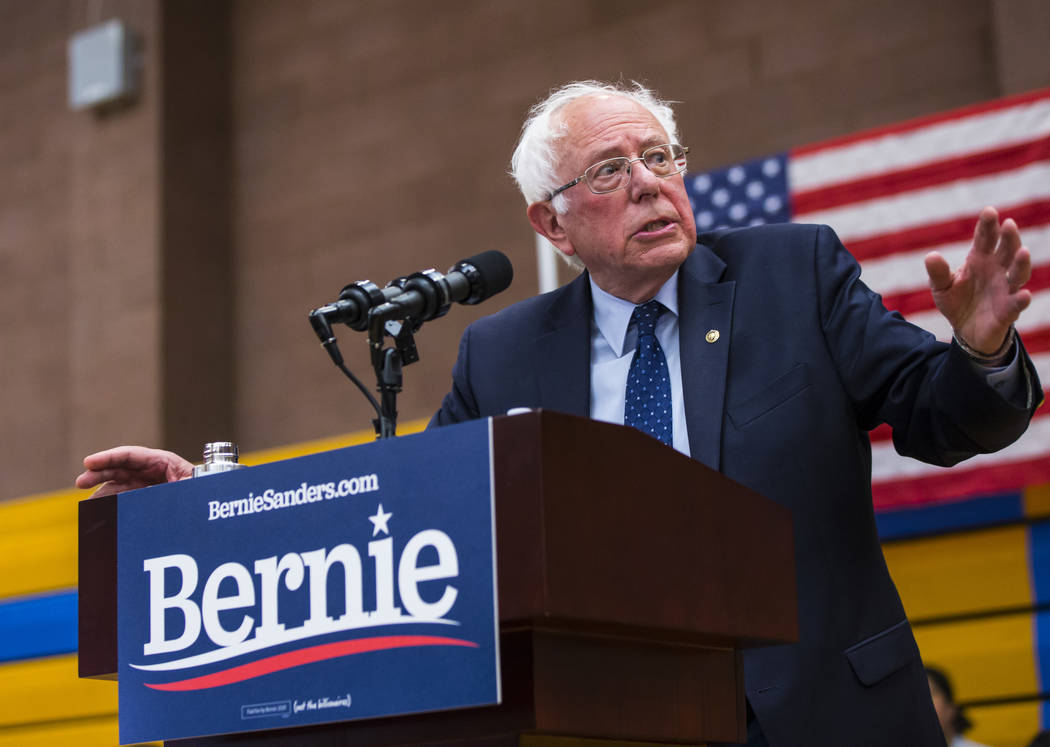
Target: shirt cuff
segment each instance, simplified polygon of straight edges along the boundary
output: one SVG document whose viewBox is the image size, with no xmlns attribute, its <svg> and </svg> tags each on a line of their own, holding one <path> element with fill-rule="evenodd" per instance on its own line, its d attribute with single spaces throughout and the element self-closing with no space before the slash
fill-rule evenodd
<svg viewBox="0 0 1050 747">
<path fill-rule="evenodd" d="M 976 373 L 983 374 L 988 385 L 998 392 L 1005 399 L 1018 405 L 1023 406 L 1028 397 L 1026 378 L 1022 375 L 1020 359 L 1020 346 L 1014 343 L 1012 357 L 1006 364 L 999 366 L 989 366 L 970 358 L 970 364 Z"/>
</svg>

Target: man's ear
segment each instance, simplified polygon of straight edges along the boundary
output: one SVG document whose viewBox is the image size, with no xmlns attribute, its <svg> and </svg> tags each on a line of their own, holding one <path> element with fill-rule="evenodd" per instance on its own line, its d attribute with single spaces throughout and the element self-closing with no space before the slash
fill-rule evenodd
<svg viewBox="0 0 1050 747">
<path fill-rule="evenodd" d="M 567 256 L 575 255 L 575 249 L 560 222 L 558 214 L 549 201 L 531 203 L 527 209 L 527 216 L 534 230 L 545 237 L 560 251 Z"/>
</svg>

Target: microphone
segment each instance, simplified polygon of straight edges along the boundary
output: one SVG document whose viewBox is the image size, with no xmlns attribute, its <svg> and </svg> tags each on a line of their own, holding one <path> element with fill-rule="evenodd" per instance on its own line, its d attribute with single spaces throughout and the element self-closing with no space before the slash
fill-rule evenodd
<svg viewBox="0 0 1050 747">
<path fill-rule="evenodd" d="M 315 309 L 308 314 L 311 324 L 322 342 L 334 341 L 330 324 L 343 323 L 358 331 L 367 330 L 371 319 L 383 322 L 399 318 L 412 318 L 417 324 L 444 316 L 453 302 L 471 305 L 479 303 L 506 289 L 513 279 L 513 268 L 509 260 L 502 252 L 491 250 L 453 264 L 445 276 L 431 268 L 397 279 L 381 289 L 369 280 L 355 282 L 342 288 L 337 301 Z"/>
<path fill-rule="evenodd" d="M 369 280 L 363 280 L 345 286 L 340 293 L 337 301 L 310 311 L 309 318 L 315 330 L 322 339 L 330 335 L 330 327 L 327 335 L 322 336 L 322 331 L 330 323 L 343 323 L 360 332 L 368 328 L 368 313 L 371 308 L 381 305 L 403 293 L 400 287 L 392 285 L 382 289 Z"/>
<path fill-rule="evenodd" d="M 444 276 L 431 268 L 394 281 L 390 284 L 402 291 L 371 310 L 372 320 L 383 322 L 394 319 L 409 318 L 419 324 L 445 315 L 453 302 L 469 305 L 477 304 L 506 289 L 513 279 L 513 268 L 509 260 L 502 252 L 491 250 L 455 263 Z"/>
<path fill-rule="evenodd" d="M 457 262 L 444 275 L 431 268 L 394 280 L 384 290 L 367 280 L 353 283 L 343 288 L 337 301 L 309 312 L 311 325 L 332 360 L 369 400 L 378 416 L 373 422 L 378 438 L 395 436 L 397 415 L 396 398 L 402 387 L 402 367 L 419 360 L 413 335 L 424 322 L 444 316 L 453 302 L 471 305 L 479 303 L 506 289 L 513 279 L 513 269 L 508 257 L 494 249 Z M 382 400 L 381 405 L 344 364 L 331 324 L 341 322 L 358 331 L 368 330 L 372 364 L 376 373 Z M 384 348 L 383 339 L 386 334 L 394 337 L 395 347 Z"/>
</svg>

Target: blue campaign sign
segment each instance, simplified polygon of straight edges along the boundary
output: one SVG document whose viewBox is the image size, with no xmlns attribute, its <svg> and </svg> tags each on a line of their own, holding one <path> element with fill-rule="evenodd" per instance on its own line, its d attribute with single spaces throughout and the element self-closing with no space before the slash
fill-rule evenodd
<svg viewBox="0 0 1050 747">
<path fill-rule="evenodd" d="M 483 420 L 386 441 L 129 492 L 118 498 L 119 719 L 121 744 L 276 728 L 500 703 L 490 420 Z"/>
</svg>

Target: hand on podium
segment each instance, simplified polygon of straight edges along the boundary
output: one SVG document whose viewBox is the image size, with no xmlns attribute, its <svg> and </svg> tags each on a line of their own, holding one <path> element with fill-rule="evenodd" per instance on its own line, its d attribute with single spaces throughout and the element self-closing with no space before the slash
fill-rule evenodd
<svg viewBox="0 0 1050 747">
<path fill-rule="evenodd" d="M 83 461 L 85 471 L 76 478 L 76 487 L 85 489 L 102 484 L 91 496 L 99 497 L 162 483 L 181 480 L 193 476 L 193 464 L 173 452 L 139 446 L 120 446 L 86 456 Z"/>
</svg>

